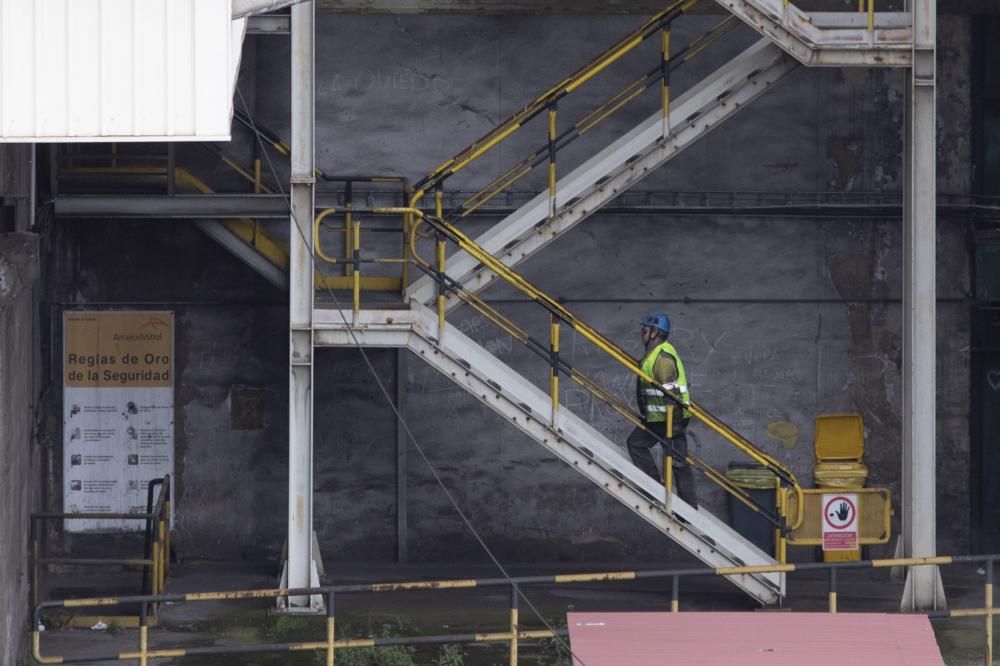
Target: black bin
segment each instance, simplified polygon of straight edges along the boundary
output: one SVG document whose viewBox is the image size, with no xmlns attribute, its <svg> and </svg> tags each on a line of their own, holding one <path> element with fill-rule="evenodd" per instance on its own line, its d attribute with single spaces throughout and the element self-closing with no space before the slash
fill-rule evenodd
<svg viewBox="0 0 1000 666">
<path fill-rule="evenodd" d="M 727 479 L 736 486 L 746 491 L 760 507 L 773 515 L 776 509 L 775 475 L 769 470 L 757 463 L 731 462 L 726 472 Z M 731 493 L 727 493 L 730 523 L 733 528 L 759 548 L 773 557 L 775 556 L 775 526 L 768 518 L 752 509 Z"/>
</svg>

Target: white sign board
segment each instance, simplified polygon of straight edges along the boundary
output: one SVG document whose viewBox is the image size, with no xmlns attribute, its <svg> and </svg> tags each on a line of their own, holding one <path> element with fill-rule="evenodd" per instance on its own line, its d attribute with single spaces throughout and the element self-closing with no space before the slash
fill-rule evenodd
<svg viewBox="0 0 1000 666">
<path fill-rule="evenodd" d="M 822 547 L 824 551 L 832 551 L 855 550 L 859 547 L 858 528 L 859 502 L 857 494 L 823 494 L 821 500 L 821 504 L 823 512 L 822 531 Z"/>
<path fill-rule="evenodd" d="M 63 491 L 64 511 L 70 513 L 146 513 L 148 481 L 173 473 L 174 451 L 173 312 L 66 311 L 63 318 L 63 413 Z M 144 520 L 66 520 L 65 529 L 72 532 L 138 531 L 145 528 Z"/>
</svg>

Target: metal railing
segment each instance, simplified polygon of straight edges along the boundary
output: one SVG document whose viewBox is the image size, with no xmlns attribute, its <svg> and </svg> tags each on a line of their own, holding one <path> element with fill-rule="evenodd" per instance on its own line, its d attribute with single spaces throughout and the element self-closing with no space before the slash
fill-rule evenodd
<svg viewBox="0 0 1000 666">
<path fill-rule="evenodd" d="M 663 137 L 667 136 L 670 128 L 671 74 L 737 26 L 739 22 L 734 15 L 729 15 L 707 31 L 675 52 L 671 52 L 671 23 L 697 4 L 698 0 L 682 0 L 671 4 L 584 66 L 536 98 L 485 135 L 443 163 L 415 185 L 408 207 L 417 208 L 424 196 L 441 190 L 448 179 L 465 169 L 519 132 L 533 119 L 546 114 L 546 141 L 526 157 L 505 171 L 444 216 L 449 222 L 466 217 L 543 164 L 548 164 L 549 216 L 555 216 L 557 211 L 557 154 L 564 148 L 596 127 L 654 86 L 659 86 Z M 560 133 L 557 123 L 559 102 L 612 65 L 631 53 L 648 40 L 660 35 L 659 54 L 656 65 Z"/>
<path fill-rule="evenodd" d="M 145 513 L 110 513 L 96 512 L 32 513 L 29 517 L 30 531 L 32 579 L 32 604 L 39 604 L 41 572 L 51 565 L 65 565 L 94 567 L 109 566 L 137 567 L 143 569 L 141 592 L 155 595 L 163 593 L 170 566 L 171 520 L 171 477 L 167 475 L 162 478 L 150 480 L 147 487 L 147 509 Z M 41 539 L 41 524 L 57 520 L 63 521 L 84 520 L 119 521 L 124 522 L 145 521 L 143 557 L 139 558 L 106 558 L 54 556 L 44 552 Z M 154 503 L 154 490 L 158 486 L 159 490 Z M 153 607 L 154 622 L 158 607 Z"/>
<path fill-rule="evenodd" d="M 411 263 L 437 282 L 436 307 L 440 337 L 445 335 L 446 295 L 455 294 L 490 322 L 545 360 L 550 368 L 551 421 L 554 426 L 559 407 L 560 377 L 568 378 L 635 426 L 645 429 L 662 445 L 670 464 L 674 455 L 671 443 L 674 418 L 680 420 L 680 410 L 685 410 L 751 459 L 769 469 L 776 477 L 776 509 L 771 509 L 698 457 L 688 453 L 683 459 L 714 483 L 776 527 L 779 560 L 784 561 L 786 535 L 803 524 L 805 503 L 803 489 L 790 470 L 696 402 L 684 402 L 680 396 L 643 373 L 638 360 L 504 264 L 443 219 L 441 190 L 435 193 L 435 215 L 426 215 L 422 209 L 403 207 L 370 208 L 364 212 L 377 216 L 401 215 L 407 234 L 403 257 L 379 258 L 360 258 L 362 220 L 351 218 L 351 226 L 333 230 L 352 229 L 351 258 L 341 262 L 354 267 L 351 306 L 354 323 L 361 308 L 361 286 L 359 276 L 363 263 L 399 263 L 405 271 Z M 667 421 L 662 431 L 651 429 L 626 402 L 570 363 L 560 352 L 560 324 L 567 325 L 636 377 L 660 387 L 672 402 L 667 411 Z M 450 240 L 526 296 L 546 309 L 552 318 L 549 341 L 544 342 L 532 336 L 522 327 L 447 274 L 446 244 Z M 434 262 L 424 260 L 416 249 L 420 225 L 426 222 L 434 230 Z M 320 247 L 320 232 L 326 217 L 337 213 L 336 209 L 326 209 L 315 218 L 313 228 L 315 246 L 322 259 L 341 264 L 338 258 L 324 256 Z M 672 475 L 665 473 L 666 497 L 670 499 L 672 487 Z M 316 283 L 319 290 L 329 285 L 329 277 Z M 786 510 L 789 505 L 796 507 L 791 521 Z M 786 496 L 785 489 L 793 493 L 794 502 Z"/>
<path fill-rule="evenodd" d="M 417 220 L 410 228 L 413 263 L 436 281 L 439 335 L 445 335 L 445 300 L 447 292 L 455 294 L 489 321 L 547 361 L 550 367 L 550 389 L 553 423 L 559 408 L 559 377 L 566 376 L 634 425 L 644 429 L 660 442 L 668 456 L 672 456 L 671 408 L 663 432 L 653 431 L 625 402 L 568 362 L 559 352 L 560 323 L 564 323 L 637 378 L 659 387 L 679 411 L 684 409 L 731 445 L 775 474 L 778 486 L 783 484 L 794 493 L 799 510 L 789 522 L 782 511 L 782 493 L 778 493 L 778 506 L 776 512 L 764 507 L 751 495 L 702 460 L 689 453 L 684 460 L 744 504 L 770 521 L 784 534 L 799 527 L 803 521 L 804 491 L 790 470 L 696 402 L 686 400 L 642 371 L 638 360 L 604 335 L 588 325 L 559 303 L 523 278 L 452 225 L 437 216 L 430 216 L 415 208 L 375 209 L 376 214 L 402 214 Z M 544 308 L 551 315 L 550 340 L 546 343 L 534 338 L 524 329 L 447 274 L 445 243 L 451 241 L 524 295 Z M 435 262 L 426 261 L 415 251 L 417 229 L 423 221 L 430 225 L 436 235 Z M 438 206 L 440 214 L 440 197 L 436 197 Z"/>
<path fill-rule="evenodd" d="M 516 666 L 521 641 L 549 638 L 556 634 L 566 636 L 565 630 L 524 630 L 519 615 L 519 601 L 524 587 L 659 579 L 671 581 L 671 612 L 680 612 L 681 580 L 695 577 L 816 571 L 825 571 L 828 577 L 827 612 L 838 613 L 838 587 L 842 572 L 861 569 L 969 564 L 982 564 L 985 571 L 983 607 L 921 612 L 931 619 L 973 617 L 984 617 L 984 664 L 992 665 L 993 616 L 999 611 L 993 605 L 994 565 L 1000 554 L 885 559 L 839 562 L 791 563 L 774 565 L 615 571 L 525 576 L 506 578 L 457 579 L 340 585 L 287 589 L 263 589 L 47 601 L 36 605 L 33 612 L 32 655 L 40 664 L 81 663 L 103 660 L 136 662 L 144 666 L 152 659 L 207 655 L 254 654 L 272 652 L 302 652 L 325 653 L 326 665 L 334 666 L 336 652 L 348 649 L 437 644 L 505 643 L 509 644 L 509 665 Z M 149 648 L 147 619 L 151 608 L 162 603 L 178 604 L 211 601 L 241 601 L 320 595 L 326 603 L 326 630 L 324 639 L 310 641 L 181 648 Z M 507 588 L 510 592 L 509 614 L 503 631 L 385 638 L 337 638 L 335 620 L 338 600 L 343 594 L 380 593 L 426 590 L 454 590 L 476 588 Z M 107 607 L 128 603 L 141 605 L 138 650 L 97 656 L 80 657 L 48 655 L 42 653 L 40 625 L 47 610 L 64 608 Z"/>
</svg>

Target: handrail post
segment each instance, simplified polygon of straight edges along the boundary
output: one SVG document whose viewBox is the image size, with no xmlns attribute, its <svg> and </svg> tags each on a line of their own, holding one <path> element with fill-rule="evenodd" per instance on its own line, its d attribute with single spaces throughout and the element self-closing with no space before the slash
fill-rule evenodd
<svg viewBox="0 0 1000 666">
<path fill-rule="evenodd" d="M 668 404 L 666 407 L 666 437 L 669 448 L 665 450 L 664 465 L 664 480 L 666 492 L 665 497 L 665 504 L 668 511 L 671 511 L 672 501 L 673 469 L 673 421 L 674 404 Z"/>
<path fill-rule="evenodd" d="M 559 374 L 558 370 L 560 335 L 560 326 L 557 320 L 553 316 L 550 326 L 550 335 L 551 339 L 550 348 L 551 377 L 550 382 L 550 390 L 552 406 L 551 417 L 552 426 L 556 427 L 556 422 L 559 404 Z"/>
<path fill-rule="evenodd" d="M 360 266 L 360 232 L 361 222 L 355 221 L 352 228 L 354 242 L 353 245 L 353 261 L 354 265 L 353 274 L 353 310 L 354 324 L 357 325 L 360 307 L 360 279 L 361 275 Z"/>
<path fill-rule="evenodd" d="M 151 594 L 156 595 L 160 594 L 159 585 L 159 556 L 160 544 L 157 533 L 154 527 L 154 532 L 151 555 Z"/>
<path fill-rule="evenodd" d="M 442 234 L 438 232 L 437 237 L 436 256 L 437 260 L 438 280 L 437 306 L 439 329 L 439 341 L 444 334 L 446 307 L 445 309 L 446 293 L 444 285 L 446 262 L 445 251 L 446 253 L 446 243 Z M 435 215 L 439 220 L 443 220 L 443 192 L 439 185 L 435 192 Z"/>
<path fill-rule="evenodd" d="M 557 105 L 554 101 L 549 107 L 548 116 L 548 149 L 549 159 L 548 172 L 549 194 L 549 217 L 554 218 L 556 214 L 556 190 L 557 186 L 556 181 L 556 141 L 557 119 Z"/>
<path fill-rule="evenodd" d="M 828 613 L 837 613 L 837 568 L 832 565 L 829 569 L 828 605 Z"/>
<path fill-rule="evenodd" d="M 671 597 L 671 613 L 679 613 L 679 583 L 680 577 L 676 574 L 672 576 Z"/>
<path fill-rule="evenodd" d="M 402 251 L 402 257 L 401 294 L 404 298 L 408 287 L 409 279 L 410 247 L 409 243 L 410 237 L 410 226 L 413 222 L 412 217 L 412 213 L 404 213 L 402 222 L 403 228 Z M 415 202 L 411 202 L 411 194 L 408 180 L 404 179 L 403 188 L 403 204 L 406 206 L 416 206 Z"/>
<path fill-rule="evenodd" d="M 993 662 L 993 615 L 992 611 L 993 607 L 993 575 L 994 561 L 990 558 L 986 563 L 985 602 L 985 608 L 987 612 L 985 618 L 985 634 L 986 646 L 984 662 L 986 666 L 992 666 Z"/>
<path fill-rule="evenodd" d="M 868 4 L 867 7 L 868 11 L 867 24 L 867 28 L 870 33 L 873 33 L 874 29 L 874 0 L 867 0 Z"/>
<path fill-rule="evenodd" d="M 510 657 L 509 662 L 510 666 L 517 666 L 518 660 L 518 634 L 519 630 L 518 625 L 518 607 L 519 603 L 517 586 L 512 583 L 511 588 L 510 615 Z"/>
<path fill-rule="evenodd" d="M 170 505 L 170 500 L 168 499 L 165 504 L 164 519 L 166 523 L 166 527 L 164 539 L 164 580 L 168 575 L 169 577 L 171 548 Z"/>
<path fill-rule="evenodd" d="M 403 217 L 402 223 L 403 229 L 403 240 L 402 255 L 403 261 L 402 265 L 401 288 L 401 294 L 404 298 L 408 286 L 409 278 L 409 270 L 410 254 L 409 239 L 411 220 L 411 214 L 407 213 Z"/>
<path fill-rule="evenodd" d="M 148 662 L 148 606 L 149 602 L 145 601 L 140 601 L 139 651 L 139 662 L 140 666 L 147 666 Z"/>
<path fill-rule="evenodd" d="M 669 452 L 663 459 L 663 467 L 665 494 L 665 505 L 668 512 L 671 511 L 672 499 L 673 473 L 672 469 L 673 465 L 672 463 L 673 459 L 673 455 Z"/>
<path fill-rule="evenodd" d="M 352 183 L 349 179 L 345 184 L 345 252 L 344 257 L 345 259 L 344 276 L 351 276 L 355 265 L 350 262 L 353 255 L 353 217 L 352 213 L 353 195 Z"/>
<path fill-rule="evenodd" d="M 775 510 L 778 520 L 778 524 L 775 529 L 774 539 L 775 549 L 775 555 L 778 562 L 784 564 L 786 552 L 785 545 L 785 536 L 784 531 L 786 522 L 785 511 L 785 495 L 782 488 L 780 477 L 775 476 Z"/>
<path fill-rule="evenodd" d="M 167 555 L 165 546 L 166 544 L 166 522 L 161 516 L 159 523 L 160 557 L 159 571 L 160 575 L 160 583 L 159 585 L 161 593 L 165 589 L 166 571 L 166 565 Z"/>
<path fill-rule="evenodd" d="M 327 594 L 326 604 L 327 608 L 327 631 L 326 666 L 334 666 L 335 656 L 335 622 L 334 599 L 334 592 L 331 588 Z"/>
<path fill-rule="evenodd" d="M 665 139 L 669 133 L 670 93 L 670 30 L 668 25 L 661 30 L 661 94 L 662 116 L 662 135 Z"/>
<path fill-rule="evenodd" d="M 439 329 L 439 340 L 442 338 L 445 327 L 445 316 L 446 312 L 445 303 L 446 300 L 444 282 L 445 277 L 446 261 L 445 253 L 446 245 L 444 238 L 439 234 L 437 240 L 436 247 L 437 269 L 438 276 L 437 285 L 437 309 Z"/>
</svg>

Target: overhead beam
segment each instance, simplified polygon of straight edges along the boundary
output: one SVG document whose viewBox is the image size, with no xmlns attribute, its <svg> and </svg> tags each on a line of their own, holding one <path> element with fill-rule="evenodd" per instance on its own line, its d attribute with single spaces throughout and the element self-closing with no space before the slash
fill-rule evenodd
<svg viewBox="0 0 1000 666">
<path fill-rule="evenodd" d="M 247 24 L 247 35 L 290 35 L 290 16 L 286 15 L 259 15 L 249 17 Z"/>
<path fill-rule="evenodd" d="M 307 1 L 308 0 L 232 0 L 232 18 L 236 19 L 269 12 L 288 7 Z"/>
<path fill-rule="evenodd" d="M 669 3 L 664 0 L 547 0 L 541 3 L 537 0 L 316 0 L 318 11 L 323 13 L 374 14 L 448 14 L 499 15 L 520 14 L 543 15 L 650 15 L 660 11 Z M 942 11 L 960 13 L 997 13 L 994 0 L 950 0 Z M 843 12 L 845 8 L 844 0 L 795 0 L 794 4 L 805 12 Z M 687 13 L 722 14 L 727 11 L 710 0 L 703 0 Z M 903 7 L 903 0 L 879 0 L 877 7 L 879 12 L 901 11 Z M 956 5 L 966 10 L 955 9 L 951 5 Z"/>
<path fill-rule="evenodd" d="M 202 218 L 288 218 L 288 207 L 282 195 L 261 194 L 161 195 L 115 195 L 61 195 L 54 200 L 54 211 L 57 216 L 69 217 L 136 218 L 146 217 L 195 219 Z"/>
</svg>

